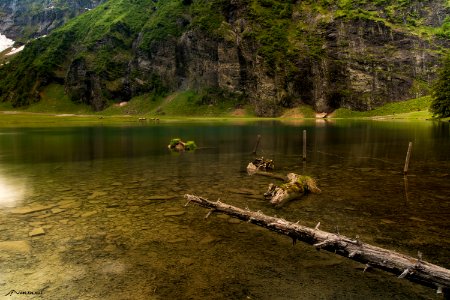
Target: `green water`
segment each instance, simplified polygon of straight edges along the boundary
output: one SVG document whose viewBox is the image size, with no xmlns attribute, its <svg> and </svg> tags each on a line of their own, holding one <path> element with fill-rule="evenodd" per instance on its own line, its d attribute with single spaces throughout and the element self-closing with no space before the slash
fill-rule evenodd
<svg viewBox="0 0 450 300">
<path fill-rule="evenodd" d="M 320 252 L 300 243 L 294 246 L 289 238 L 225 216 L 213 214 L 205 220 L 206 210 L 192 205 L 185 207 L 184 194 L 191 193 L 294 221 L 313 227 L 320 221 L 321 229 L 359 238 L 363 241 L 414 256 L 421 251 L 425 260 L 450 268 L 450 124 L 426 122 L 343 121 L 331 123 L 310 122 L 294 124 L 276 122 L 230 123 L 149 123 L 134 127 L 0 128 L 0 296 L 12 291 L 42 291 L 42 295 L 14 295 L 31 299 L 441 299 L 434 290 L 413 284 L 381 271 L 372 270 L 363 273 L 364 266 L 327 252 Z M 258 133 L 263 137 L 257 154 L 274 160 L 277 174 L 292 172 L 309 175 L 317 179 L 323 194 L 307 196 L 278 208 L 272 207 L 262 196 L 273 179 L 247 175 L 246 170 Z M 195 141 L 200 148 L 193 153 L 173 154 L 166 147 L 174 136 Z M 402 173 L 409 140 L 414 143 L 407 179 Z M 302 129 L 308 130 L 307 163 L 301 161 Z M 24 208 L 39 209 L 27 214 Z M 5 243 L 19 240 L 15 246 Z"/>
</svg>

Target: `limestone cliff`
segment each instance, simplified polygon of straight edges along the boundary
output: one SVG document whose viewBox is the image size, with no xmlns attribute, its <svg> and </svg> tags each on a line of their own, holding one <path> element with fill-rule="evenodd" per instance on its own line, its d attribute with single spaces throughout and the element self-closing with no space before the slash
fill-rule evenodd
<svg viewBox="0 0 450 300">
<path fill-rule="evenodd" d="M 0 81 L 1 99 L 21 105 L 37 100 L 33 91 L 53 81 L 64 83 L 66 91 L 75 102 L 89 103 L 96 111 L 104 108 L 112 101 L 125 101 L 144 93 L 166 94 L 182 90 L 215 90 L 228 97 L 239 97 L 252 104 L 258 116 L 276 116 L 285 108 L 305 103 L 313 106 L 316 111 L 329 112 L 340 107 L 367 110 L 391 101 L 399 101 L 426 94 L 435 74 L 441 52 L 448 48 L 450 40 L 442 28 L 449 10 L 445 0 L 409 1 L 406 6 L 394 1 L 376 1 L 384 4 L 368 4 L 364 1 L 357 1 L 350 7 L 342 0 L 330 5 L 327 1 L 225 0 L 202 1 L 112 0 L 81 16 L 48 38 L 26 47 L 23 54 L 10 65 L 28 63 L 34 71 L 28 73 L 26 83 L 9 65 L 0 72 L 10 72 L 7 79 Z M 43 64 L 48 56 L 53 59 Z"/>
</svg>

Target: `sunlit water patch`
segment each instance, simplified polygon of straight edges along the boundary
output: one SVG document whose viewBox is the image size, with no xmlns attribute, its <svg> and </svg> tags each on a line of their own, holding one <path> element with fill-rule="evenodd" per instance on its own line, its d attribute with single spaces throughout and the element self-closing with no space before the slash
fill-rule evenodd
<svg viewBox="0 0 450 300">
<path fill-rule="evenodd" d="M 26 185 L 25 181 L 15 178 L 7 178 L 7 174 L 3 174 L 1 167 L 0 170 L 0 208 L 20 206 L 23 201 L 26 190 Z"/>
</svg>

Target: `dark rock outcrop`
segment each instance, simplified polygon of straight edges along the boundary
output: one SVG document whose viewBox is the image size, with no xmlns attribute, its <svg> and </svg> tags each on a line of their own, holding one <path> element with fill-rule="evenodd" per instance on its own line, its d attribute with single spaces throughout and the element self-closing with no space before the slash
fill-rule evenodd
<svg viewBox="0 0 450 300">
<path fill-rule="evenodd" d="M 71 97 L 72 101 L 91 105 L 94 110 L 97 111 L 104 109 L 106 105 L 106 101 L 102 94 L 102 88 L 100 80 L 94 73 L 88 70 L 84 59 L 80 58 L 73 61 L 70 66 L 65 79 L 65 91 Z"/>
<path fill-rule="evenodd" d="M 106 0 L 76 0 L 58 1 L 36 0 L 4 0 L 0 2 L 0 32 L 9 38 L 15 40 L 21 40 L 25 41 L 29 38 L 33 38 L 45 35 L 49 33 L 54 29 L 63 25 L 70 19 L 75 17 L 80 14 L 96 7 Z"/>
</svg>

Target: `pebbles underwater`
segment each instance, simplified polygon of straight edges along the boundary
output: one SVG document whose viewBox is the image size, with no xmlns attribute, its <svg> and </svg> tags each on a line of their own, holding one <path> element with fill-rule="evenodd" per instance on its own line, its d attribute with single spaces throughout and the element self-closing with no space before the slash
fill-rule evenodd
<svg viewBox="0 0 450 300">
<path fill-rule="evenodd" d="M 349 236 L 359 235 L 361 240 L 413 255 L 419 250 L 434 263 L 444 263 L 449 256 L 448 237 L 441 229 L 449 225 L 448 216 L 440 211 L 448 206 L 449 199 L 439 191 L 423 193 L 426 188 L 446 184 L 448 177 L 409 176 L 407 198 L 404 194 L 405 184 L 395 165 L 383 163 L 378 160 L 344 160 L 347 144 L 326 150 L 340 155 L 311 154 L 305 164 L 301 163 L 298 155 L 285 155 L 299 152 L 291 137 L 277 133 L 278 149 L 271 149 L 269 135 L 263 135 L 261 147 L 266 157 L 273 154 L 277 173 L 307 173 L 316 178 L 323 194 L 307 196 L 275 209 L 262 196 L 273 178 L 249 176 L 244 169 L 252 157 L 246 149 L 251 149 L 257 132 L 262 127 L 226 126 L 205 138 L 203 134 L 211 129 L 209 125 L 201 125 L 190 135 L 198 137 L 199 144 L 221 146 L 175 156 L 157 148 L 176 132 L 174 127 L 159 125 L 150 136 L 148 128 L 116 129 L 106 135 L 101 128 L 73 130 L 73 141 L 66 131 L 58 135 L 50 128 L 44 138 L 49 145 L 43 152 L 28 151 L 31 147 L 25 135 L 3 137 L 8 143 L 0 141 L 2 151 L 0 170 L 2 176 L 23 180 L 24 194 L 16 201 L 6 199 L 8 205 L 0 208 L 0 294 L 7 295 L 11 290 L 41 293 L 25 295 L 27 299 L 315 299 L 429 299 L 434 297 L 434 291 L 376 271 L 362 272 L 361 265 L 299 243 L 293 246 L 290 239 L 259 227 L 224 215 L 212 213 L 206 218 L 209 211 L 192 205 L 185 206 L 184 194 L 194 194 L 285 219 L 313 227 L 320 221 L 324 230 L 336 231 Z M 13 146 L 23 145 L 22 157 L 11 150 Z M 427 161 L 425 166 L 441 174 L 446 173 Z M 42 129 L 34 147 L 44 146 Z M 58 147 L 57 141 L 64 138 L 71 143 Z M 414 161 L 415 172 L 420 168 L 419 162 Z"/>
</svg>

